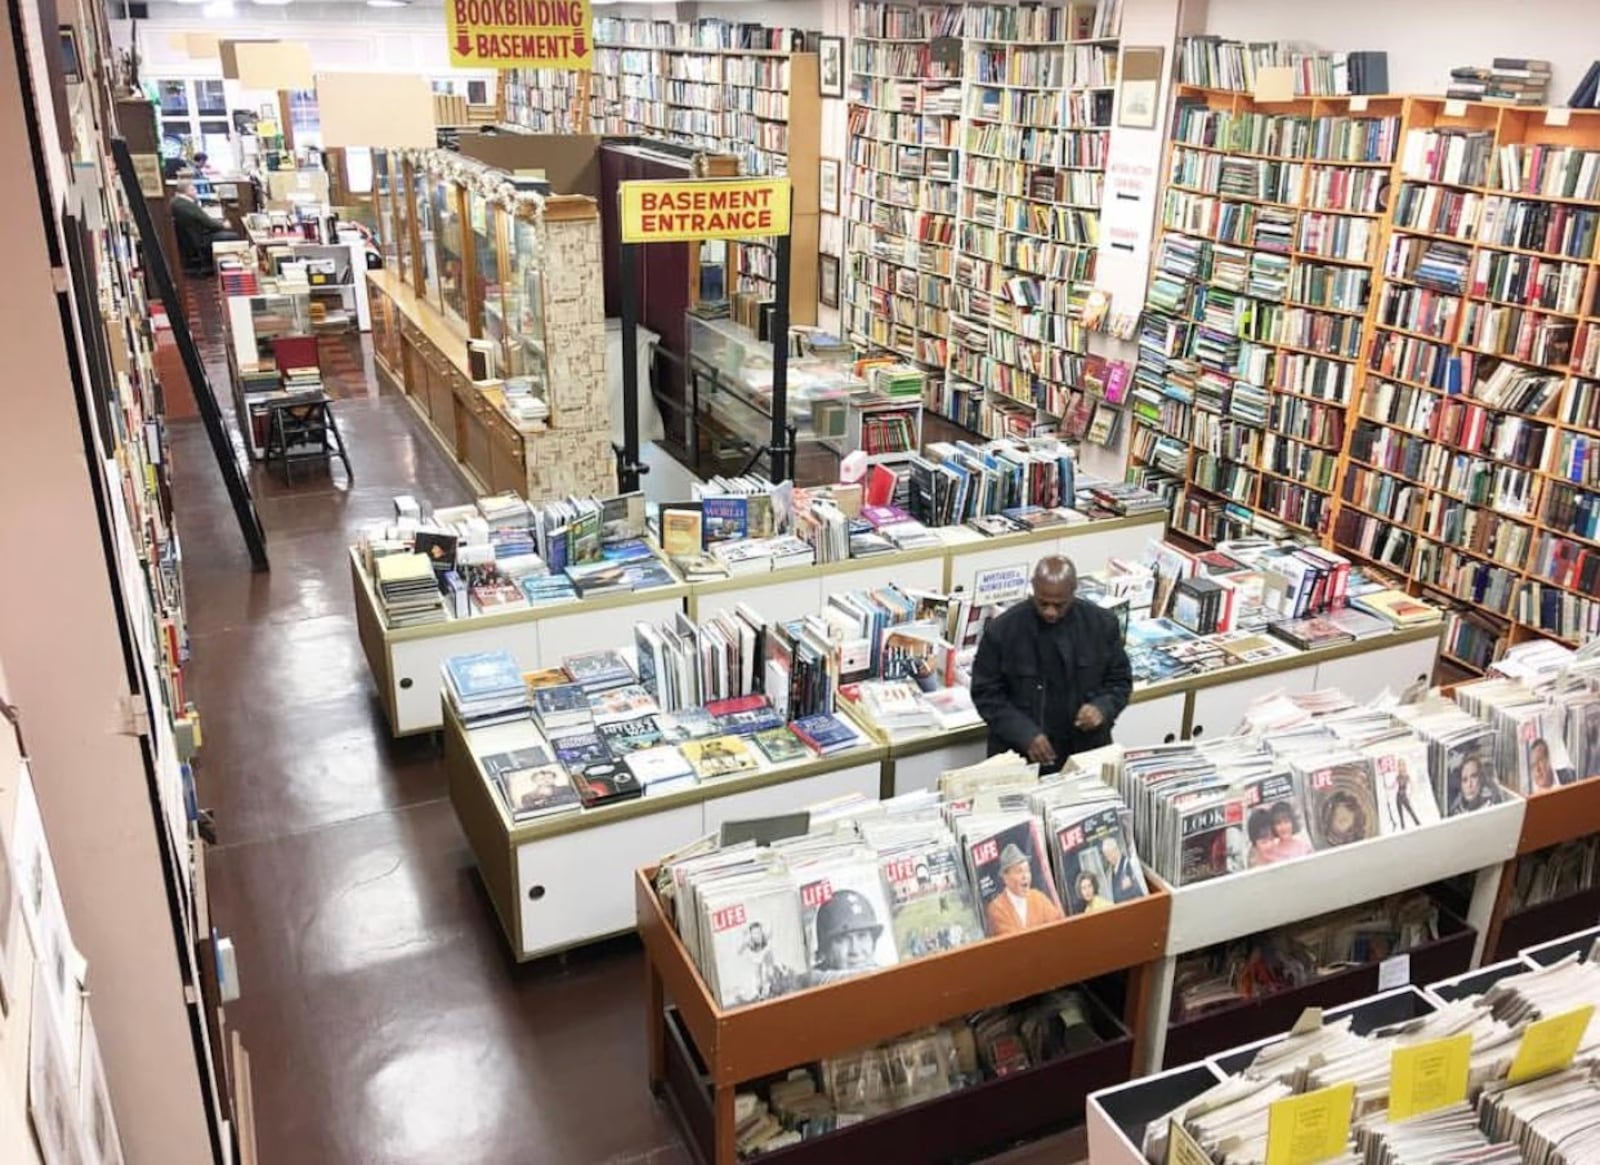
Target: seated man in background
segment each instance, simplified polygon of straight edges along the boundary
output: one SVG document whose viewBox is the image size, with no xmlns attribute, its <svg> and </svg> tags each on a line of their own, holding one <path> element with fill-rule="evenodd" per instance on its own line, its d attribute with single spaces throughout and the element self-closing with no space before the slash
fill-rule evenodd
<svg viewBox="0 0 1600 1165">
<path fill-rule="evenodd" d="M 237 241 L 241 236 L 208 213 L 198 202 L 193 183 L 183 183 L 172 197 L 169 204 L 180 253 L 180 260 L 186 272 L 193 274 L 211 274 L 212 268 L 211 244 L 220 241 Z"/>
<path fill-rule="evenodd" d="M 1077 578 L 1074 564 L 1063 556 L 1042 558 L 1033 572 L 1031 596 L 987 622 L 973 666 L 971 691 L 976 708 L 989 727 L 989 755 L 1013 749 L 1048 772 L 1056 772 L 1071 754 L 1111 744 L 1111 728 L 1132 695 L 1132 673 L 1116 617 L 1096 604 L 1076 601 Z"/>
</svg>

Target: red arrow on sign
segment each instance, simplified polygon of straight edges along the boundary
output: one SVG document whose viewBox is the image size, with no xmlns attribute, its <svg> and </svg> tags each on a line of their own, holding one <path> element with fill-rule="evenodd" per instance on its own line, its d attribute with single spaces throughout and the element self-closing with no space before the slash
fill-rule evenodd
<svg viewBox="0 0 1600 1165">
<path fill-rule="evenodd" d="M 456 45 L 457 54 L 461 56 L 471 56 L 471 38 L 469 34 L 463 31 L 458 34 Z"/>
</svg>

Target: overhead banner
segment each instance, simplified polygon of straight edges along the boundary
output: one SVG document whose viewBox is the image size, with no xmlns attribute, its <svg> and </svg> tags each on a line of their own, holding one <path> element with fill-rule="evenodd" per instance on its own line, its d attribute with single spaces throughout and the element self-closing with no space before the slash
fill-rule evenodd
<svg viewBox="0 0 1600 1165">
<path fill-rule="evenodd" d="M 759 179 L 717 179 L 694 181 L 635 181 L 620 183 L 622 241 L 627 244 L 779 236 L 790 234 L 791 187 L 789 178 L 763 178 Z"/>
<path fill-rule="evenodd" d="M 494 68 L 543 67 L 588 71 L 592 69 L 593 53 L 590 0 L 445 0 L 451 64 L 460 67 Z"/>
</svg>

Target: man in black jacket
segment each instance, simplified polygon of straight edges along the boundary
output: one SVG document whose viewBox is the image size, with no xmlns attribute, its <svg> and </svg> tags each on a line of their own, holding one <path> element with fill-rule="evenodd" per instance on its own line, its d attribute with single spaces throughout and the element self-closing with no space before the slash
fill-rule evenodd
<svg viewBox="0 0 1600 1165">
<path fill-rule="evenodd" d="M 1115 616 L 1094 604 L 1076 602 L 1076 569 L 1068 558 L 1053 555 L 1040 561 L 1033 572 L 1031 600 L 1019 603 L 988 622 L 976 652 L 971 689 L 975 705 L 989 727 L 988 748 L 990 756 L 1010 748 L 1049 771 L 1056 771 L 1069 755 L 1111 743 L 1111 727 L 1131 696 L 1132 673 Z"/>
<path fill-rule="evenodd" d="M 223 241 L 238 241 L 240 236 L 225 224 L 211 216 L 199 203 L 193 183 L 183 183 L 168 202 L 184 268 L 191 273 L 209 273 L 212 268 L 211 243 Z"/>
</svg>

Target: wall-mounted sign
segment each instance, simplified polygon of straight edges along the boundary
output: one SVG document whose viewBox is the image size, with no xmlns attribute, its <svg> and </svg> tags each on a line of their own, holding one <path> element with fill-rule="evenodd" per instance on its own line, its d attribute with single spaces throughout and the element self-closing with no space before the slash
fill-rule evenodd
<svg viewBox="0 0 1600 1165">
<path fill-rule="evenodd" d="M 589 0 L 445 0 L 450 55 L 453 66 L 487 68 L 543 67 L 588 71 L 592 69 L 593 51 Z"/>
</svg>

